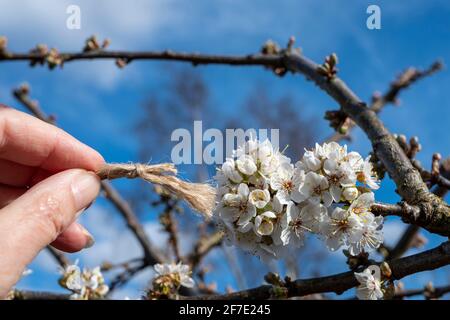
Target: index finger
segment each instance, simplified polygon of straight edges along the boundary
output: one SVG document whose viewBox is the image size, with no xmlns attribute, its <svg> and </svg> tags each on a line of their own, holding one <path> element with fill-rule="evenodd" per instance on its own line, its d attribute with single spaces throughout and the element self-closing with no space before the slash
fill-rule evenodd
<svg viewBox="0 0 450 320">
<path fill-rule="evenodd" d="M 97 170 L 104 163 L 104 159 L 97 151 L 82 143 L 67 133 L 60 129 L 25 113 L 10 108 L 0 107 L 0 159 L 4 159 L 28 166 L 37 167 L 53 172 L 74 168 L 80 168 L 93 171 Z"/>
</svg>

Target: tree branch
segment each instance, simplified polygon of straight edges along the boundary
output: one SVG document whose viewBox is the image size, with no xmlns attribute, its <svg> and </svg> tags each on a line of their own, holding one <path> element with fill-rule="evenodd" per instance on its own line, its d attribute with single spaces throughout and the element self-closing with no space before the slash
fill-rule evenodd
<svg viewBox="0 0 450 320">
<path fill-rule="evenodd" d="M 409 225 L 393 249 L 389 251 L 389 254 L 387 258 L 389 260 L 395 259 L 401 257 L 411 246 L 411 244 L 416 237 L 420 229 L 417 225 Z M 444 188 L 440 186 L 434 189 L 433 193 L 442 198 L 443 198 L 448 191 L 448 188 Z M 450 168 L 448 168 L 444 165 L 450 163 L 449 159 L 446 159 L 441 166 L 441 170 L 443 175 L 448 176 L 450 173 Z"/>
<path fill-rule="evenodd" d="M 148 266 L 148 264 L 144 262 L 141 263 L 133 267 L 126 268 L 123 272 L 119 273 L 111 282 L 109 286 L 108 296 L 116 289 L 124 285 L 129 281 L 136 275 L 143 270 Z"/>
<path fill-rule="evenodd" d="M 193 53 L 174 52 L 169 50 L 163 51 L 149 51 L 141 52 L 119 51 L 108 51 L 101 50 L 89 52 L 64 52 L 58 53 L 58 57 L 65 63 L 78 60 L 109 59 L 121 59 L 128 62 L 135 60 L 164 60 L 186 62 L 194 64 L 192 65 L 209 64 L 246 65 L 269 66 L 273 67 L 282 66 L 282 57 L 279 55 L 274 55 L 256 54 L 243 56 L 223 55 L 212 55 Z M 7 52 L 0 55 L 0 62 L 5 61 L 46 61 L 48 54 L 30 53 L 19 53 Z"/>
<path fill-rule="evenodd" d="M 375 111 L 367 107 L 346 85 L 342 80 L 336 77 L 328 78 L 317 72 L 319 65 L 301 55 L 289 50 L 283 50 L 278 54 L 260 54 L 243 56 L 209 55 L 190 53 L 177 53 L 169 51 L 157 52 L 133 52 L 96 50 L 92 52 L 74 53 L 61 53 L 57 55 L 64 61 L 69 61 L 87 59 L 124 59 L 128 61 L 141 59 L 154 60 L 173 60 L 193 63 L 194 65 L 201 64 L 256 65 L 264 66 L 272 69 L 283 68 L 292 72 L 302 73 L 337 101 L 343 110 L 355 123 L 361 127 L 371 141 L 375 152 L 384 165 L 397 186 L 399 194 L 410 204 L 418 207 L 420 214 L 401 217 L 407 222 L 416 224 L 432 232 L 446 236 L 450 235 L 450 207 L 440 199 L 429 192 L 420 175 L 411 163 L 398 144 L 376 115 Z M 25 60 L 38 61 L 46 58 L 47 54 L 27 53 L 27 54 L 4 52 L 0 60 L 15 61 Z M 403 83 L 408 85 L 413 82 L 411 79 L 418 79 L 423 76 L 416 76 Z M 391 94 L 387 94 L 385 100 L 389 102 Z M 398 90 L 406 85 L 403 85 L 392 91 Z"/>
<path fill-rule="evenodd" d="M 411 243 L 417 235 L 417 234 L 420 229 L 421 228 L 415 225 L 409 225 L 395 246 L 389 253 L 387 260 L 391 260 L 396 259 L 400 257 L 410 248 L 411 248 Z"/>
<path fill-rule="evenodd" d="M 14 289 L 9 297 L 9 299 L 14 300 L 67 300 L 71 299 L 69 294 L 64 294 L 49 292 L 38 291 L 20 290 Z"/>
<path fill-rule="evenodd" d="M 426 287 L 422 289 L 408 290 L 403 290 L 399 292 L 396 292 L 396 293 L 393 299 L 397 299 L 396 300 L 419 295 L 423 295 L 428 299 L 438 299 L 450 292 L 450 285 L 446 285 L 446 286 L 431 288 Z"/>
<path fill-rule="evenodd" d="M 287 54 L 284 60 L 287 69 L 303 74 L 327 93 L 340 105 L 342 110 L 364 131 L 370 140 L 377 157 L 381 160 L 390 176 L 396 184 L 398 193 L 411 205 L 418 209 L 409 212 L 415 214 L 403 215 L 402 219 L 408 223 L 416 224 L 431 232 L 450 237 L 450 207 L 438 197 L 430 193 L 420 174 L 414 167 L 398 143 L 381 122 L 374 111 L 368 108 L 347 86 L 342 80 L 336 77 L 330 79 L 317 72 L 319 65 L 304 57 L 296 54 Z"/>
<path fill-rule="evenodd" d="M 185 259 L 191 266 L 192 270 L 194 270 L 205 256 L 214 248 L 218 246 L 222 243 L 223 237 L 223 232 L 217 231 L 207 236 L 201 237 L 195 246 L 193 252 Z"/>
<path fill-rule="evenodd" d="M 122 198 L 116 189 L 109 183 L 105 181 L 101 181 L 101 185 L 107 199 L 109 199 L 114 206 L 126 221 L 128 227 L 136 237 L 142 248 L 144 252 L 145 258 L 147 265 L 153 265 L 157 263 L 165 262 L 165 259 L 161 253 L 155 248 L 154 248 L 143 227 L 140 223 L 137 217 L 126 200 Z"/>
<path fill-rule="evenodd" d="M 154 60 L 173 60 L 189 62 L 195 65 L 209 63 L 235 65 L 261 65 L 273 70 L 280 69 L 303 74 L 327 93 L 340 105 L 341 109 L 356 125 L 360 126 L 370 140 L 376 154 L 397 186 L 397 191 L 405 201 L 397 205 L 378 204 L 373 207 L 375 212 L 392 214 L 401 216 L 404 221 L 420 226 L 431 232 L 450 237 L 450 207 L 439 197 L 430 193 L 420 174 L 398 143 L 375 114 L 387 103 L 392 101 L 400 90 L 422 77 L 417 75 L 393 89 L 369 108 L 347 86 L 344 82 L 333 74 L 325 76 L 318 71 L 320 66 L 307 58 L 290 50 L 283 50 L 278 54 L 260 54 L 244 56 L 219 56 L 169 52 L 142 52 L 100 51 L 77 53 L 65 53 L 57 54 L 62 63 L 75 60 L 94 59 L 121 59 L 127 62 L 143 59 Z M 394 279 L 399 279 L 417 272 L 434 269 L 450 263 L 450 246 L 448 241 L 437 248 L 412 256 L 390 261 Z M 332 276 L 304 280 L 300 279 L 286 285 L 286 297 L 305 295 L 313 293 L 330 292 L 340 293 L 358 284 L 351 271 Z M 273 286 L 268 285 L 225 295 L 205 297 L 216 299 L 257 299 L 279 297 L 280 293 Z M 0 55 L 0 61 L 45 61 L 47 55 L 33 53 L 27 54 L 4 52 Z M 139 227 L 134 226 L 134 230 L 139 240 Z M 133 230 L 134 221 L 131 219 L 128 226 Z M 446 187 L 445 179 L 439 186 Z"/>
<path fill-rule="evenodd" d="M 71 264 L 70 260 L 60 251 L 56 249 L 49 245 L 46 247 L 49 252 L 54 258 L 62 268 L 64 268 L 69 265 Z"/>
<path fill-rule="evenodd" d="M 265 285 L 258 287 L 228 294 L 190 297 L 183 297 L 183 299 L 224 300 L 250 300 L 297 297 L 317 293 L 333 292 L 340 294 L 351 288 L 355 287 L 359 284 L 351 271 L 330 276 L 307 279 L 300 279 L 287 283 L 285 288 L 277 288 L 271 285 Z M 412 274 L 424 271 L 433 270 L 440 267 L 445 266 L 450 263 L 450 242 L 447 241 L 436 248 L 417 254 L 391 261 L 389 265 L 392 271 L 392 280 L 398 280 Z"/>
<path fill-rule="evenodd" d="M 421 70 L 411 67 L 407 69 L 398 76 L 396 80 L 392 82 L 388 90 L 381 96 L 374 95 L 373 101 L 370 107 L 371 110 L 378 114 L 388 103 L 398 103 L 398 96 L 402 90 L 407 89 L 411 85 L 424 78 L 425 78 L 443 69 L 443 65 L 440 61 L 436 61 L 425 70 Z M 348 121 L 346 134 L 336 133 L 326 140 L 329 142 L 332 141 L 339 141 L 343 139 L 349 138 L 350 130 L 357 124 L 348 118 L 343 122 Z"/>
</svg>

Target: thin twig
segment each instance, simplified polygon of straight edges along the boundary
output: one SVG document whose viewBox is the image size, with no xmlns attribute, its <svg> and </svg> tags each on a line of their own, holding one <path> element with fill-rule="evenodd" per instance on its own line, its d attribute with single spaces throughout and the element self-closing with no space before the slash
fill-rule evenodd
<svg viewBox="0 0 450 320">
<path fill-rule="evenodd" d="M 221 245 L 224 234 L 220 230 L 209 235 L 201 237 L 196 244 L 193 251 L 186 259 L 191 265 L 192 269 L 196 268 L 204 257 L 214 248 Z"/>
<path fill-rule="evenodd" d="M 403 298 L 415 296 L 420 295 L 424 295 L 426 299 L 438 299 L 450 292 L 450 285 L 445 285 L 447 286 L 436 287 L 431 289 L 427 287 L 425 287 L 421 289 L 407 290 L 403 290 L 396 293 L 393 299 L 403 299 Z"/>
<path fill-rule="evenodd" d="M 414 225 L 409 225 L 395 246 L 389 253 L 387 260 L 391 260 L 396 259 L 402 256 L 407 250 L 411 248 L 411 244 L 413 240 L 417 235 L 417 234 L 420 229 L 418 226 Z"/>
<path fill-rule="evenodd" d="M 153 204 L 154 206 L 158 205 L 163 204 L 164 208 L 162 213 L 160 214 L 159 219 L 162 226 L 163 226 L 169 237 L 168 241 L 171 247 L 176 260 L 178 262 L 184 260 L 181 256 L 179 245 L 178 232 L 178 226 L 176 221 L 173 215 L 174 211 L 181 210 L 177 205 L 178 200 L 169 193 L 162 188 L 157 188 L 156 190 L 160 197 L 160 199 Z"/>
<path fill-rule="evenodd" d="M 145 258 L 148 265 L 151 265 L 165 261 L 165 259 L 161 253 L 154 247 L 147 235 L 142 225 L 126 200 L 122 198 L 118 191 L 109 183 L 103 180 L 101 185 L 104 192 L 106 198 L 109 199 L 114 206 L 126 221 L 128 227 L 136 237 L 142 248 L 144 252 Z"/>
<path fill-rule="evenodd" d="M 133 267 L 125 269 L 124 271 L 120 273 L 110 282 L 109 287 L 108 296 L 116 289 L 124 285 L 128 282 L 136 275 L 143 270 L 148 267 L 148 264 L 144 262 L 141 263 Z"/>
<path fill-rule="evenodd" d="M 67 266 L 71 264 L 70 260 L 60 251 L 56 249 L 49 245 L 49 246 L 46 247 L 49 253 L 51 254 L 61 267 L 65 268 Z"/>
<path fill-rule="evenodd" d="M 387 104 L 392 103 L 396 104 L 398 101 L 398 97 L 401 91 L 407 88 L 418 81 L 443 69 L 443 65 L 440 61 L 436 61 L 425 70 L 421 70 L 411 67 L 407 69 L 398 76 L 396 80 L 392 82 L 388 90 L 381 96 L 374 95 L 373 101 L 369 108 L 376 113 L 380 113 Z M 333 141 L 339 141 L 345 139 L 349 139 L 351 130 L 355 127 L 356 123 L 348 118 L 343 122 L 347 122 L 346 134 L 336 133 L 327 139 L 328 142 Z"/>
<path fill-rule="evenodd" d="M 70 294 L 65 294 L 49 292 L 39 291 L 22 290 L 14 289 L 9 298 L 12 300 L 69 300 L 70 298 Z"/>
<path fill-rule="evenodd" d="M 164 60 L 186 62 L 194 64 L 192 65 L 210 64 L 245 65 L 268 66 L 282 66 L 282 57 L 279 55 L 271 55 L 259 54 L 242 56 L 224 55 L 213 55 L 193 53 L 174 52 L 169 50 L 163 51 L 145 51 L 141 52 L 119 51 L 102 51 L 86 52 L 64 52 L 58 53 L 58 57 L 62 60 L 60 64 L 78 60 L 109 59 L 121 59 L 127 62 L 138 60 Z M 5 61 L 45 61 L 49 55 L 44 54 L 30 53 L 20 53 L 8 52 L 5 54 L 0 54 L 0 62 Z"/>
</svg>

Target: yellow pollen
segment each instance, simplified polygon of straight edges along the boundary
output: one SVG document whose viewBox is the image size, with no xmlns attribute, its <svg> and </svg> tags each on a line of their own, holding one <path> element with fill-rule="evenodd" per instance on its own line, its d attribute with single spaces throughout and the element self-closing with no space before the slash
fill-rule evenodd
<svg viewBox="0 0 450 320">
<path fill-rule="evenodd" d="M 359 172 L 357 175 L 357 180 L 360 182 L 365 182 L 366 178 L 365 180 L 365 176 L 363 172 Z"/>
<path fill-rule="evenodd" d="M 288 180 L 290 181 L 284 181 L 282 185 L 284 187 L 282 188 L 289 191 L 293 189 L 293 185 L 292 181 Z"/>
<path fill-rule="evenodd" d="M 320 187 L 321 186 L 318 186 L 313 189 L 314 194 L 319 195 L 321 194 L 322 190 Z"/>
</svg>

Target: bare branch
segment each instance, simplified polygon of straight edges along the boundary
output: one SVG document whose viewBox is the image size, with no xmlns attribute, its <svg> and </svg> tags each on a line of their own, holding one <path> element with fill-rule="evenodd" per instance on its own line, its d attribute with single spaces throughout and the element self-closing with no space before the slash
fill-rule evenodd
<svg viewBox="0 0 450 320">
<path fill-rule="evenodd" d="M 280 298 L 287 298 L 307 295 L 317 293 L 333 292 L 340 294 L 351 288 L 356 287 L 358 284 L 353 272 L 346 272 L 330 276 L 307 279 L 300 279 L 286 283 L 286 287 L 275 287 L 271 285 L 265 285 L 258 287 L 228 294 L 190 297 L 184 297 L 184 299 L 223 300 L 235 300 L 242 299 L 244 300 Z M 446 265 L 450 263 L 450 242 L 447 241 L 436 248 L 417 254 L 391 261 L 389 265 L 392 271 L 392 280 L 398 280 L 412 274 L 424 271 L 432 270 Z"/>
<path fill-rule="evenodd" d="M 145 258 L 148 264 L 151 265 L 165 261 L 165 259 L 161 253 L 155 248 L 153 246 L 145 232 L 144 228 L 139 222 L 137 217 L 126 200 L 122 198 L 116 189 L 109 183 L 105 181 L 102 181 L 102 188 L 105 194 L 106 198 L 110 200 L 111 202 L 126 221 L 128 227 L 136 237 L 140 244 L 144 252 Z"/>
<path fill-rule="evenodd" d="M 69 265 L 71 264 L 70 260 L 60 251 L 56 249 L 49 245 L 48 247 L 47 245 L 47 249 L 49 252 L 59 264 L 60 266 L 64 268 Z"/>
<path fill-rule="evenodd" d="M 20 290 L 14 289 L 10 294 L 8 298 L 12 300 L 69 300 L 71 295 L 67 294 L 63 294 L 50 292 L 22 290 Z"/>
<path fill-rule="evenodd" d="M 445 285 L 447 286 L 436 287 L 432 287 L 426 286 L 422 289 L 408 290 L 402 290 L 396 293 L 393 299 L 397 299 L 396 300 L 414 296 L 421 295 L 425 296 L 426 299 L 438 299 L 450 292 L 450 285 Z"/>
<path fill-rule="evenodd" d="M 400 257 L 410 248 L 411 248 L 411 243 L 415 237 L 416 237 L 418 232 L 420 229 L 418 226 L 414 225 L 409 225 L 395 246 L 389 253 L 387 259 L 390 260 L 396 259 Z"/>
<path fill-rule="evenodd" d="M 193 269 L 195 269 L 204 257 L 214 248 L 218 246 L 222 243 L 223 238 L 223 234 L 220 230 L 210 235 L 206 236 L 200 238 L 195 246 L 193 252 L 185 260 L 189 262 Z"/>
<path fill-rule="evenodd" d="M 182 210 L 178 205 L 178 199 L 174 197 L 168 192 L 163 188 L 159 186 L 154 186 L 155 192 L 159 195 L 160 199 L 151 204 L 154 206 L 163 205 L 164 207 L 163 211 L 159 216 L 159 220 L 164 229 L 167 233 L 169 237 L 168 241 L 173 251 L 174 256 L 177 261 L 183 261 L 180 252 L 178 234 L 178 227 L 177 222 L 174 218 L 173 214 Z"/>
<path fill-rule="evenodd" d="M 370 140 L 376 154 L 397 186 L 397 192 L 410 204 L 418 209 L 415 215 L 411 214 L 402 216 L 403 221 L 421 226 L 431 232 L 446 236 L 450 236 L 450 207 L 438 197 L 430 192 L 420 175 L 397 142 L 376 115 L 374 111 L 367 107 L 347 86 L 342 80 L 336 77 L 330 80 L 317 72 L 319 65 L 304 57 L 296 54 L 286 55 L 285 61 L 286 69 L 301 73 L 314 82 L 334 99 L 340 105 L 342 110 L 364 131 Z"/>
<path fill-rule="evenodd" d="M 124 285 L 128 282 L 136 275 L 147 267 L 148 267 L 148 263 L 142 262 L 135 266 L 127 268 L 122 272 L 117 275 L 111 282 L 109 285 L 109 289 L 108 294 L 109 295 L 116 289 Z"/>
<path fill-rule="evenodd" d="M 222 55 L 212 55 L 193 53 L 174 52 L 169 50 L 157 52 L 157 51 L 134 52 L 126 51 L 102 51 L 82 52 L 64 52 L 58 53 L 58 58 L 62 60 L 60 64 L 78 60 L 109 59 L 120 59 L 128 63 L 135 60 L 164 60 L 186 62 L 196 65 L 205 64 L 223 64 L 239 66 L 240 65 L 249 65 L 277 67 L 282 67 L 282 57 L 279 55 L 274 55 L 258 54 L 242 56 Z M 5 61 L 46 61 L 48 54 L 30 53 L 18 53 L 8 52 L 0 55 L 0 62 Z"/>
<path fill-rule="evenodd" d="M 398 76 L 396 80 L 392 82 L 388 90 L 381 96 L 374 95 L 370 109 L 376 113 L 379 113 L 387 104 L 391 103 L 398 104 L 398 96 L 402 90 L 407 89 L 411 85 L 418 81 L 443 69 L 443 65 L 440 61 L 436 61 L 425 70 L 421 70 L 411 67 L 407 69 Z M 346 125 L 346 130 L 345 134 L 340 133 L 336 133 L 326 140 L 328 141 L 338 141 L 349 138 L 351 129 L 356 125 L 351 119 L 348 118 L 341 121 Z"/>
<path fill-rule="evenodd" d="M 392 215 L 401 217 L 406 216 L 419 214 L 419 210 L 417 207 L 408 205 L 406 202 L 402 202 L 398 204 L 396 204 L 376 203 L 372 205 L 371 210 L 375 215 L 388 216 Z"/>
</svg>

